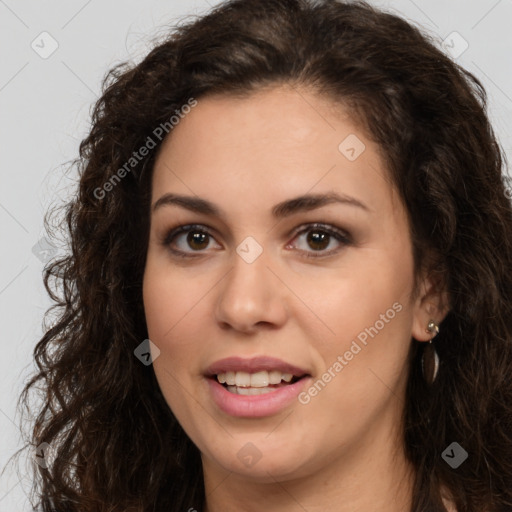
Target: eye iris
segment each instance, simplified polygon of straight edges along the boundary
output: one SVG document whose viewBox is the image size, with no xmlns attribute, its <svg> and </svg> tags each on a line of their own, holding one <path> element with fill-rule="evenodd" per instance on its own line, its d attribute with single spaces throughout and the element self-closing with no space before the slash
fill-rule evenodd
<svg viewBox="0 0 512 512">
<path fill-rule="evenodd" d="M 187 242 L 191 248 L 196 249 L 204 249 L 208 244 L 208 234 L 195 231 L 197 232 L 189 232 L 187 238 Z M 194 247 L 194 244 L 204 244 L 200 247 Z"/>
<path fill-rule="evenodd" d="M 307 241 L 313 249 L 318 250 L 325 249 L 329 244 L 331 234 L 318 230 L 316 231 L 309 231 L 307 238 Z M 189 231 L 187 237 L 187 242 L 192 249 L 200 250 L 206 248 L 208 245 L 208 233 L 197 231 Z"/>
<path fill-rule="evenodd" d="M 310 231 L 307 238 L 309 244 L 313 244 L 312 248 L 320 250 L 328 246 L 329 238 L 330 234 L 319 231 Z M 322 247 L 314 247 L 315 244 L 320 244 Z"/>
</svg>

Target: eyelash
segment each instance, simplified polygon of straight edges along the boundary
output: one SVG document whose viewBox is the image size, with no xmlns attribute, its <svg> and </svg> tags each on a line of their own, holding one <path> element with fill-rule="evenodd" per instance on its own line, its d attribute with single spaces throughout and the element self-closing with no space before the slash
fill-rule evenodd
<svg viewBox="0 0 512 512">
<path fill-rule="evenodd" d="M 183 233 L 194 232 L 199 232 L 213 237 L 211 229 L 206 226 L 197 224 L 188 224 L 169 230 L 163 239 L 162 244 L 166 247 L 176 256 L 182 258 L 193 258 L 202 256 L 201 251 L 194 251 L 198 253 L 194 255 L 169 247 L 177 236 Z M 353 244 L 350 236 L 338 228 L 320 223 L 312 223 L 300 226 L 293 234 L 293 239 L 300 235 L 313 231 L 318 231 L 326 234 L 333 238 L 345 246 Z M 321 258 L 330 256 L 340 251 L 340 247 L 326 252 L 322 250 L 312 252 L 322 253 L 316 256 L 309 251 L 305 251 L 305 257 L 310 258 Z"/>
</svg>

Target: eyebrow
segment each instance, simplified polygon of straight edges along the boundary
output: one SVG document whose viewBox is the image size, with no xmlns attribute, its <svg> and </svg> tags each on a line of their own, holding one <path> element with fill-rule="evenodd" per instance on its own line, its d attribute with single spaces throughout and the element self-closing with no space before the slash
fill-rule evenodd
<svg viewBox="0 0 512 512">
<path fill-rule="evenodd" d="M 332 192 L 323 194 L 308 194 L 296 197 L 276 204 L 272 209 L 272 216 L 275 218 L 284 218 L 300 212 L 313 210 L 330 204 L 337 203 L 356 207 L 364 210 L 370 213 L 370 208 L 356 198 L 347 195 Z M 159 198 L 153 205 L 152 210 L 154 212 L 163 206 L 176 205 L 197 213 L 219 217 L 223 217 L 224 215 L 220 208 L 211 202 L 196 196 L 188 196 L 171 193 L 166 193 Z"/>
</svg>

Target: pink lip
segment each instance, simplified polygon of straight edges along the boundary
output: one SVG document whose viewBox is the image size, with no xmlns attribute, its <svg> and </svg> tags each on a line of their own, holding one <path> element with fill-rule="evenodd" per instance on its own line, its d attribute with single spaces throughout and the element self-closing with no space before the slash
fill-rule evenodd
<svg viewBox="0 0 512 512">
<path fill-rule="evenodd" d="M 294 383 L 278 388 L 274 391 L 269 393 L 257 395 L 239 395 L 230 392 L 213 377 L 205 379 L 208 383 L 210 392 L 215 403 L 224 412 L 232 416 L 243 417 L 250 417 L 254 418 L 268 416 L 278 412 L 295 401 L 300 392 L 303 390 L 307 383 L 311 381 L 311 377 L 305 377 Z"/>
<path fill-rule="evenodd" d="M 247 359 L 239 357 L 230 357 L 215 362 L 206 370 L 205 375 L 209 378 L 220 373 L 224 373 L 228 371 L 243 371 L 253 373 L 260 371 L 268 371 L 277 370 L 283 373 L 289 373 L 297 377 L 301 377 L 308 374 L 308 371 L 295 366 L 276 358 L 265 356 L 260 356 Z"/>
</svg>

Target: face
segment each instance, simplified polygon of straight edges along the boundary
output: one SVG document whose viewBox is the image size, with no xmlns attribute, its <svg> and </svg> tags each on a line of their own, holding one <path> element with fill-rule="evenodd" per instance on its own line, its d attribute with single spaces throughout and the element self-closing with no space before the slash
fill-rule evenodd
<svg viewBox="0 0 512 512">
<path fill-rule="evenodd" d="M 407 215 L 389 180 L 377 147 L 342 109 L 311 92 L 283 87 L 258 92 L 245 99 L 218 96 L 201 99 L 165 140 L 154 166 L 150 236 L 143 286 L 144 304 L 149 337 L 156 348 L 153 368 L 165 399 L 185 431 L 202 453 L 203 465 L 264 481 L 306 476 L 340 460 L 346 460 L 374 442 L 389 443 L 397 432 L 407 376 L 406 360 L 412 336 L 421 341 L 429 338 L 424 333 L 428 319 L 420 299 L 413 296 L 413 257 Z M 231 381 L 230 390 L 207 374 L 233 372 L 223 377 Z M 265 393 L 252 395 L 242 394 L 263 385 Z M 281 384 L 266 386 L 267 377 L 275 378 Z M 289 384 L 286 372 L 296 375 Z"/>
</svg>

